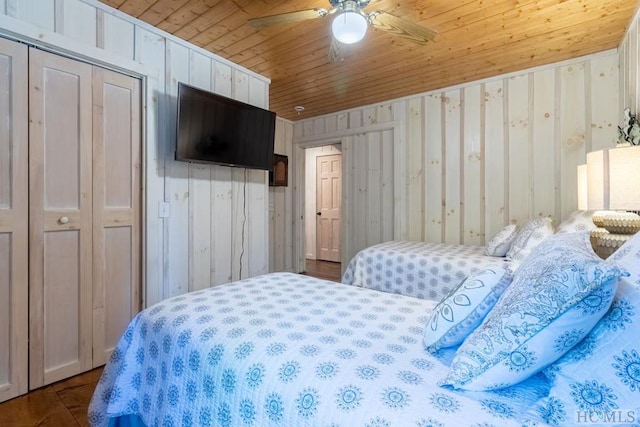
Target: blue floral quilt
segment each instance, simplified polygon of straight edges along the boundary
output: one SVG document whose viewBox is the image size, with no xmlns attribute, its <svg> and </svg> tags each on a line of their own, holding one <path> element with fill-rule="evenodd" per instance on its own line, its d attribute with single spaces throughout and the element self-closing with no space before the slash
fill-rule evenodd
<svg viewBox="0 0 640 427">
<path fill-rule="evenodd" d="M 505 257 L 496 257 L 484 255 L 485 246 L 476 246 L 406 241 L 391 241 L 369 247 L 357 253 L 347 266 L 342 278 L 342 283 L 393 293 L 438 301 L 442 299 L 468 276 L 482 269 L 493 266 L 505 266 Z"/>
<path fill-rule="evenodd" d="M 430 355 L 422 346 L 423 328 L 435 303 L 430 301 L 375 291 L 288 273 L 276 273 L 171 298 L 147 309 L 134 318 L 121 339 L 102 375 L 89 408 L 89 419 L 92 426 L 107 426 L 119 417 L 135 418 L 149 426 L 320 426 L 366 427 L 399 426 L 405 427 L 452 426 L 498 427 L 542 425 L 521 419 L 528 408 L 548 392 L 548 384 L 538 375 L 513 387 L 493 392 L 459 392 L 439 387 L 435 384 L 445 376 L 453 352 Z"/>
</svg>

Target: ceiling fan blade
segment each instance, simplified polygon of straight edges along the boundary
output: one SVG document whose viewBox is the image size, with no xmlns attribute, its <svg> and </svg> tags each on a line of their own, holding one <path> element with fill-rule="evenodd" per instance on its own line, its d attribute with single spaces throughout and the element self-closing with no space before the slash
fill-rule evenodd
<svg viewBox="0 0 640 427">
<path fill-rule="evenodd" d="M 251 19 L 247 22 L 255 28 L 260 28 L 264 27 L 313 19 L 327 15 L 328 11 L 322 8 L 316 8 L 307 10 L 285 13 L 267 16 Z"/>
<path fill-rule="evenodd" d="M 437 31 L 431 29 L 382 11 L 375 11 L 368 16 L 373 27 L 381 29 L 410 40 L 419 44 L 426 44 L 431 41 L 435 40 L 438 34 Z"/>
<path fill-rule="evenodd" d="M 343 52 L 343 45 L 334 38 L 332 36 L 332 38 L 329 50 L 328 56 L 331 62 L 338 62 L 343 60 L 344 59 Z"/>
</svg>

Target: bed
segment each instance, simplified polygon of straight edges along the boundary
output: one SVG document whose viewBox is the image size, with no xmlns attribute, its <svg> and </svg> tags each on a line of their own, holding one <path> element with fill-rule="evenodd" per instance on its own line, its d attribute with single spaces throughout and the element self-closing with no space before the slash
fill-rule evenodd
<svg viewBox="0 0 640 427">
<path fill-rule="evenodd" d="M 451 244 L 404 241 L 391 241 L 369 247 L 357 253 L 347 266 L 342 278 L 342 283 L 388 292 L 437 301 L 442 299 L 454 288 L 467 277 L 483 268 L 504 265 L 505 258 L 484 255 L 485 246 L 475 246 Z"/>
<path fill-rule="evenodd" d="M 134 318 L 116 347 L 95 391 L 89 410 L 89 419 L 92 426 L 123 425 L 170 426 L 388 426 L 502 426 L 522 426 L 524 413 L 536 400 L 547 394 L 548 386 L 542 375 L 536 375 L 515 386 L 493 392 L 464 392 L 438 387 L 436 382 L 444 376 L 454 352 L 445 350 L 433 355 L 424 350 L 422 342 L 423 328 L 435 303 L 427 300 L 346 285 L 289 273 L 274 273 L 172 298 L 147 309 Z"/>
</svg>

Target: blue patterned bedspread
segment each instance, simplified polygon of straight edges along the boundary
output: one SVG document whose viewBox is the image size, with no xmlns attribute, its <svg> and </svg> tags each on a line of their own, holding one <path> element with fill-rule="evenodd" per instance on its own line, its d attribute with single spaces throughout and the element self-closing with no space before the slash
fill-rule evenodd
<svg viewBox="0 0 640 427">
<path fill-rule="evenodd" d="M 506 258 L 483 255 L 485 246 L 476 246 L 406 241 L 391 241 L 369 247 L 357 253 L 347 266 L 342 278 L 342 283 L 398 294 L 437 301 L 443 298 L 469 275 L 489 266 L 504 265 Z"/>
<path fill-rule="evenodd" d="M 479 426 L 521 426 L 520 415 L 539 397 L 547 393 L 547 384 L 537 377 L 500 392 L 462 393 L 440 388 L 434 384 L 445 375 L 450 354 L 444 353 L 437 358 L 426 352 L 422 345 L 422 330 L 434 302 L 364 289 L 288 273 L 279 273 L 262 276 L 169 299 L 143 311 L 133 320 L 122 337 L 102 375 L 89 408 L 90 424 L 103 427 L 116 417 L 131 414 L 138 415 L 147 426 L 395 426 Z"/>
</svg>

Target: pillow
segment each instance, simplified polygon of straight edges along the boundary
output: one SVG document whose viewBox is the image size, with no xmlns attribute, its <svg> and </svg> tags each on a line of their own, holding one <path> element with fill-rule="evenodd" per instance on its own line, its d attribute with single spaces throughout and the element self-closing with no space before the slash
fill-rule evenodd
<svg viewBox="0 0 640 427">
<path fill-rule="evenodd" d="M 513 281 L 479 327 L 467 337 L 456 353 L 447 376 L 440 384 L 468 390 L 492 390 L 515 384 L 541 369 L 561 356 L 587 334 L 609 307 L 617 285 L 617 279 L 625 273 L 616 266 L 606 263 L 594 254 L 589 241 L 588 233 L 557 234 L 536 247 L 514 275 Z"/>
<path fill-rule="evenodd" d="M 433 353 L 441 348 L 454 346 L 460 344 L 473 330 L 479 326 L 483 318 L 495 304 L 502 293 L 511 282 L 511 275 L 508 269 L 500 267 L 493 267 L 478 272 L 468 277 L 453 290 L 434 309 L 424 331 L 423 342 L 425 349 Z"/>
<path fill-rule="evenodd" d="M 507 253 L 513 241 L 517 234 L 517 227 L 514 223 L 506 226 L 493 237 L 486 245 L 484 254 L 489 256 L 504 257 Z"/>
<path fill-rule="evenodd" d="M 552 222 L 551 218 L 539 218 L 528 222 L 519 230 L 506 256 L 508 260 L 512 260 L 519 264 L 530 254 L 532 250 L 544 240 L 553 234 Z"/>
<path fill-rule="evenodd" d="M 618 289 L 610 309 L 584 340 L 559 360 L 544 371 L 552 383 L 548 397 L 538 401 L 530 412 L 534 417 L 552 425 L 574 425 L 587 414 L 591 415 L 592 424 L 609 424 L 617 420 L 619 425 L 628 425 L 638 421 L 640 414 L 640 324 L 640 232 L 617 250 L 606 262 L 613 263 L 628 270 L 632 275 L 620 279 Z M 635 411 L 631 420 L 629 411 Z M 613 420 L 612 416 L 620 417 Z"/>
<path fill-rule="evenodd" d="M 555 233 L 570 233 L 590 231 L 598 227 L 592 222 L 592 216 L 595 211 L 591 210 L 578 210 L 571 213 L 568 218 L 561 222 L 557 228 Z"/>
</svg>

